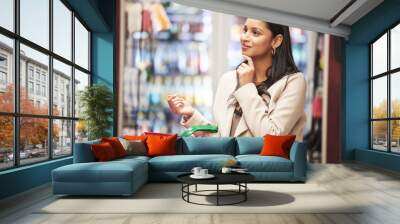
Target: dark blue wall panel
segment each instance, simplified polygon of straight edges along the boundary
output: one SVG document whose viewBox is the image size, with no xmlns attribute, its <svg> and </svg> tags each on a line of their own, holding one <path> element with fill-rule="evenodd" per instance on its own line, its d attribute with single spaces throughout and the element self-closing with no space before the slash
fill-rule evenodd
<svg viewBox="0 0 400 224">
<path fill-rule="evenodd" d="M 355 152 L 355 160 L 362 162 L 367 163 L 370 165 L 392 170 L 395 171 L 400 172 L 400 155 L 392 154 L 393 153 L 382 152 L 374 150 L 375 151 L 364 149 L 356 149 Z"/>
<path fill-rule="evenodd" d="M 394 170 L 398 170 L 400 165 L 395 165 L 400 163 L 399 156 L 382 154 L 369 150 L 369 109 L 369 53 L 369 48 L 368 44 L 371 42 L 387 29 L 400 21 L 400 0 L 386 0 L 352 26 L 351 34 L 345 46 L 345 78 L 344 82 L 345 86 L 343 89 L 345 97 L 344 118 L 345 127 L 344 132 L 345 136 L 343 146 L 342 159 L 347 160 L 356 160 Z"/>
<path fill-rule="evenodd" d="M 42 185 L 51 181 L 51 171 L 56 168 L 62 166 L 67 165 L 72 163 L 72 157 L 61 159 L 60 160 L 48 161 L 43 163 L 22 167 L 16 169 L 4 171 L 0 172 L 0 199 L 22 192 L 38 186 Z"/>
</svg>

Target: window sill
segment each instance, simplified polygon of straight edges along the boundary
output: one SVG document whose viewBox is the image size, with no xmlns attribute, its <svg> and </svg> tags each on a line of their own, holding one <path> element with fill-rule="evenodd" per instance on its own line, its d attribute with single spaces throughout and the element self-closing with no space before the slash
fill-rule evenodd
<svg viewBox="0 0 400 224">
<path fill-rule="evenodd" d="M 400 154 L 386 152 L 382 151 L 374 150 L 363 148 L 358 148 L 356 149 L 355 150 L 355 160 L 358 161 L 390 170 L 398 172 L 400 172 L 400 166 L 397 165 L 400 163 Z"/>
<path fill-rule="evenodd" d="M 2 171 L 0 171 L 0 176 L 3 175 L 7 174 L 21 171 L 33 168 L 38 167 L 45 165 L 46 165 L 63 161 L 68 160 L 73 158 L 73 156 L 67 156 L 69 157 L 64 157 L 62 158 L 45 161 L 29 165 L 25 165 L 20 167 L 12 168 Z"/>
</svg>

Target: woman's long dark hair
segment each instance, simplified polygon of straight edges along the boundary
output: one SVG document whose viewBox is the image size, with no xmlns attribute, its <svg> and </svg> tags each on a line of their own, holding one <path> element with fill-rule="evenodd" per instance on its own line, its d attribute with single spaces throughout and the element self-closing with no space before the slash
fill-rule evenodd
<svg viewBox="0 0 400 224">
<path fill-rule="evenodd" d="M 275 49 L 275 55 L 273 55 L 271 67 L 267 71 L 267 79 L 265 82 L 267 89 L 271 86 L 277 81 L 286 75 L 287 75 L 299 72 L 299 71 L 293 59 L 291 43 L 290 34 L 288 26 L 273 23 L 265 22 L 267 27 L 272 33 L 273 38 L 280 34 L 283 36 L 283 40 L 280 46 Z"/>
</svg>

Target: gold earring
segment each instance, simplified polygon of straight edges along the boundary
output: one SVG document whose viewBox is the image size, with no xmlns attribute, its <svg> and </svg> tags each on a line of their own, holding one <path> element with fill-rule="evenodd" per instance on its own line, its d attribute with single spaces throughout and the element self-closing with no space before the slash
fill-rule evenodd
<svg viewBox="0 0 400 224">
<path fill-rule="evenodd" d="M 272 55 L 275 55 L 276 53 L 276 49 L 274 48 L 272 48 Z"/>
</svg>

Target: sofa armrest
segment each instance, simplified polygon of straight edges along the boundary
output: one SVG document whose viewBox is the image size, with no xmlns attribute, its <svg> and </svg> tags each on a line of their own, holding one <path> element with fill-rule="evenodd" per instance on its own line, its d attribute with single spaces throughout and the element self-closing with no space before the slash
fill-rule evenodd
<svg viewBox="0 0 400 224">
<path fill-rule="evenodd" d="M 293 163 L 294 168 L 293 173 L 293 177 L 295 181 L 305 181 L 306 179 L 307 160 L 306 159 L 306 148 L 304 143 L 300 142 L 295 142 L 292 146 L 290 152 L 290 159 Z"/>
<path fill-rule="evenodd" d="M 93 141 L 84 142 L 80 143 L 76 143 L 74 144 L 73 163 L 78 163 L 95 162 L 96 160 L 91 150 L 91 145 L 94 144 L 100 143 L 100 141 L 99 140 L 95 140 Z"/>
</svg>

